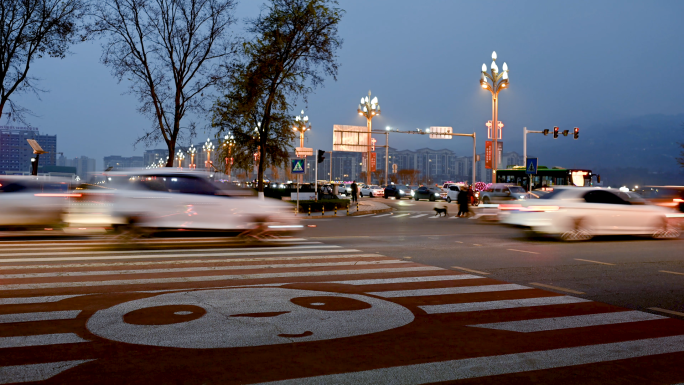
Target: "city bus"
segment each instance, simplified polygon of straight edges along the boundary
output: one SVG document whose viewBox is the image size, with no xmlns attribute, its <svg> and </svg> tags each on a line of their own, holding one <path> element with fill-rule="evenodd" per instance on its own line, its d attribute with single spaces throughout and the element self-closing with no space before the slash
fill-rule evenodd
<svg viewBox="0 0 684 385">
<path fill-rule="evenodd" d="M 551 188 L 557 185 L 584 186 L 592 186 L 592 171 L 585 169 L 568 169 L 557 167 L 549 168 L 545 166 L 539 166 L 535 175 L 527 175 L 525 166 L 509 166 L 509 168 L 503 169 L 498 169 L 496 175 L 496 183 L 506 183 L 515 184 L 527 188 L 530 178 L 532 179 L 532 189 L 536 189 Z"/>
</svg>

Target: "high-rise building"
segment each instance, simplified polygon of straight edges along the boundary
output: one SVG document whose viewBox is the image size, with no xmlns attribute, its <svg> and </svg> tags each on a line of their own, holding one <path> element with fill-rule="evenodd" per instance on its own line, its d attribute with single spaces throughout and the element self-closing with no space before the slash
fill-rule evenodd
<svg viewBox="0 0 684 385">
<path fill-rule="evenodd" d="M 71 159 L 67 158 L 61 153 L 60 156 L 57 160 L 57 166 L 72 167 L 76 167 L 76 175 L 78 175 L 81 180 L 88 180 L 88 176 L 96 171 L 96 161 L 95 159 L 84 156 L 79 157 Z"/>
<path fill-rule="evenodd" d="M 29 127 L 0 126 L 0 172 L 5 173 L 18 173 L 31 171 L 31 160 L 34 156 L 32 147 L 28 144 L 27 139 L 34 139 L 47 153 L 40 155 L 39 160 L 39 166 L 56 166 L 56 161 L 57 139 L 56 135 L 41 135 L 36 127 Z"/>
<path fill-rule="evenodd" d="M 139 156 L 125 157 L 117 155 L 111 155 L 104 158 L 104 170 L 111 168 L 115 170 L 119 169 L 138 168 L 143 168 L 144 164 L 143 157 Z"/>
</svg>

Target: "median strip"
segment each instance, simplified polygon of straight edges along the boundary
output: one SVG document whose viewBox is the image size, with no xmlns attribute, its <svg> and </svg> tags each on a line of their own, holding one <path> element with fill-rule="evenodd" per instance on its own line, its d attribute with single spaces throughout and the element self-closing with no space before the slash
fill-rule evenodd
<svg viewBox="0 0 684 385">
<path fill-rule="evenodd" d="M 549 285 L 538 283 L 533 282 L 528 284 L 538 286 L 550 289 L 566 292 L 574 294 L 586 294 L 583 292 L 581 292 L 565 288 Z"/>
<path fill-rule="evenodd" d="M 614 266 L 615 264 L 603 262 L 590 260 L 583 259 L 579 259 L 575 258 L 575 260 L 580 261 L 588 262 L 605 265 L 609 265 Z"/>
</svg>

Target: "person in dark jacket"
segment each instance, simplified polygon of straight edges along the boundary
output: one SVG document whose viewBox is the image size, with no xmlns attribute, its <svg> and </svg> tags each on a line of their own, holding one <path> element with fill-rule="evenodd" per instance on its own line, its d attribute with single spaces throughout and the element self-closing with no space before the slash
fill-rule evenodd
<svg viewBox="0 0 684 385">
<path fill-rule="evenodd" d="M 459 207 L 459 211 L 457 215 L 459 217 L 464 217 L 468 216 L 469 210 L 468 205 L 469 201 L 468 192 L 465 188 L 461 188 L 457 198 L 457 200 Z"/>
<path fill-rule="evenodd" d="M 351 185 L 351 198 L 352 202 L 356 202 L 357 201 L 358 191 L 358 187 L 355 181 L 353 181 Z"/>
</svg>

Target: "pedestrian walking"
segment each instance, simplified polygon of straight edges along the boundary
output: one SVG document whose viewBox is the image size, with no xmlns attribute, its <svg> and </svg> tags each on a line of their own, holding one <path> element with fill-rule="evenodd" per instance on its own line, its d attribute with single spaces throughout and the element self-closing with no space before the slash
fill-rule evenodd
<svg viewBox="0 0 684 385">
<path fill-rule="evenodd" d="M 467 217 L 469 212 L 468 203 L 468 192 L 465 188 L 461 188 L 457 198 L 457 200 L 459 207 L 459 211 L 457 215 L 459 217 Z"/>
<path fill-rule="evenodd" d="M 475 205 L 476 201 L 475 200 L 475 195 L 472 186 L 473 185 L 469 186 L 468 187 L 467 193 L 468 199 L 468 201 L 470 205 Z"/>
<path fill-rule="evenodd" d="M 351 196 L 352 202 L 357 202 L 358 188 L 358 186 L 354 180 L 351 185 Z"/>
</svg>

